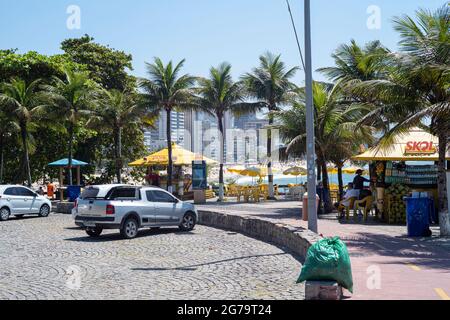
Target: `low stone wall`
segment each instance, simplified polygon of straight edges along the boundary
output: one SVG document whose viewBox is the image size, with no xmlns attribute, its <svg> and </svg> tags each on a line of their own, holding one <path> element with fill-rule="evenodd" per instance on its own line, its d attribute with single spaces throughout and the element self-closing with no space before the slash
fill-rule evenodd
<svg viewBox="0 0 450 320">
<path fill-rule="evenodd" d="M 277 224 L 266 220 L 245 216 L 232 215 L 202 210 L 199 213 L 199 224 L 217 228 L 241 233 L 263 241 L 272 243 L 276 245 L 284 247 L 291 251 L 303 259 L 305 258 L 308 250 L 314 243 L 321 239 L 320 236 L 308 230 L 301 228 L 297 228 L 283 224 Z"/>
<path fill-rule="evenodd" d="M 57 203 L 52 203 L 52 211 L 59 214 L 71 214 L 75 204 L 72 202 L 55 202 Z"/>
</svg>

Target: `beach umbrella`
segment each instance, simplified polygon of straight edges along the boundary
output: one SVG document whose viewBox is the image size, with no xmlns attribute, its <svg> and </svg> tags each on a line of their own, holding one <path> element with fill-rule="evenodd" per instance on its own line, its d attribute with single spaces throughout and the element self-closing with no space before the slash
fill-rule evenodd
<svg viewBox="0 0 450 320">
<path fill-rule="evenodd" d="M 196 154 L 177 145 L 173 143 L 172 152 L 172 158 L 174 166 L 191 166 L 193 161 L 206 161 L 207 164 L 217 164 L 217 162 L 213 160 L 198 154 Z M 129 164 L 129 166 L 137 167 L 144 166 L 164 165 L 167 166 L 168 164 L 168 148 L 166 148 L 141 159 L 137 160 Z"/>
<path fill-rule="evenodd" d="M 307 175 L 307 169 L 302 167 L 295 166 L 288 169 L 283 172 L 284 175 L 291 175 L 296 177 L 296 185 L 298 182 L 298 176 L 303 176 Z"/>
<path fill-rule="evenodd" d="M 227 168 L 227 171 L 231 173 L 238 174 L 246 169 L 246 167 L 241 165 L 236 165 L 238 166 L 234 166 Z"/>
<path fill-rule="evenodd" d="M 342 172 L 346 174 L 357 174 L 355 173 L 359 170 L 362 170 L 364 175 L 368 174 L 369 173 L 368 170 L 362 169 L 364 168 L 356 167 L 349 167 L 347 168 L 343 168 Z"/>
</svg>

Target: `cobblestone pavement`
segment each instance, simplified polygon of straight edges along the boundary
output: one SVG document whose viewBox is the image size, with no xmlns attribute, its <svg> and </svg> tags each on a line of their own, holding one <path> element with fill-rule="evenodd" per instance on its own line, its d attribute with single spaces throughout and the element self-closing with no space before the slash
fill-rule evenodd
<svg viewBox="0 0 450 320">
<path fill-rule="evenodd" d="M 336 214 L 320 216 L 318 223 L 320 233 L 325 236 L 339 236 L 347 244 L 351 258 L 354 283 L 354 294 L 346 293 L 347 297 L 354 299 L 409 299 L 422 300 L 437 299 L 450 300 L 450 238 L 439 238 L 439 227 L 432 227 L 433 237 L 429 238 L 408 238 L 406 225 L 388 225 L 372 221 L 367 222 L 357 221 L 339 222 L 336 218 Z M 276 223 L 282 223 L 297 228 L 307 228 L 307 222 L 301 220 L 302 204 L 298 201 L 272 201 L 255 204 L 238 203 L 230 201 L 225 203 L 209 202 L 205 205 L 197 205 L 198 210 L 207 210 L 234 215 L 249 216 L 266 220 Z"/>
<path fill-rule="evenodd" d="M 122 240 L 116 231 L 108 231 L 100 238 L 95 240 L 88 238 L 84 231 L 75 228 L 70 216 L 52 215 L 48 218 L 28 218 L 0 223 L 0 260 L 2 264 L 0 271 L 0 299 L 157 299 L 215 299 L 219 300 L 240 299 L 304 299 L 304 286 L 295 284 L 301 267 L 300 263 L 289 254 L 272 245 L 238 234 L 201 226 L 189 233 L 182 233 L 177 230 L 141 231 L 140 236 L 132 241 Z"/>
</svg>

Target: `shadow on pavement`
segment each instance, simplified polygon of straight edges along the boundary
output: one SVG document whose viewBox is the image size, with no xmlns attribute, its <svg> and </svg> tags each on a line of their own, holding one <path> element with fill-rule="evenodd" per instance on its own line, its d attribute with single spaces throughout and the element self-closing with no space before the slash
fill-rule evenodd
<svg viewBox="0 0 450 320">
<path fill-rule="evenodd" d="M 97 238 L 87 236 L 71 238 L 63 239 L 66 241 L 80 242 L 95 243 L 101 242 L 124 241 L 128 241 L 121 237 L 120 233 L 112 233 L 106 234 L 101 236 Z M 160 235 L 166 234 L 183 235 L 192 235 L 196 234 L 192 232 L 187 232 L 181 231 L 177 228 L 167 228 L 163 229 L 144 229 L 139 231 L 138 236 L 134 239 L 144 238 L 144 237 Z M 83 232 L 83 229 L 78 229 Z"/>
<path fill-rule="evenodd" d="M 288 253 L 279 253 L 275 254 L 267 254 L 255 255 L 245 256 L 227 259 L 214 261 L 200 264 L 192 265 L 183 267 L 167 268 L 132 268 L 133 271 L 175 271 L 173 270 L 180 271 L 194 271 L 199 267 L 211 265 L 224 263 L 232 261 L 249 259 L 252 258 L 270 257 L 277 256 L 288 255 Z"/>
</svg>

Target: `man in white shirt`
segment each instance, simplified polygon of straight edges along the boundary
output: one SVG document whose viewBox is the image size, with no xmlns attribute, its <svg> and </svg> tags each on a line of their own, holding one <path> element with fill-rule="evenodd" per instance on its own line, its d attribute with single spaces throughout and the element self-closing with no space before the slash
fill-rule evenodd
<svg viewBox="0 0 450 320">
<path fill-rule="evenodd" d="M 347 191 L 344 196 L 340 203 L 339 202 L 338 210 L 341 214 L 342 215 L 345 209 L 351 205 L 352 197 L 354 201 L 358 199 L 360 194 L 360 190 L 354 189 L 354 187 L 353 183 L 350 183 L 349 182 Z"/>
</svg>

